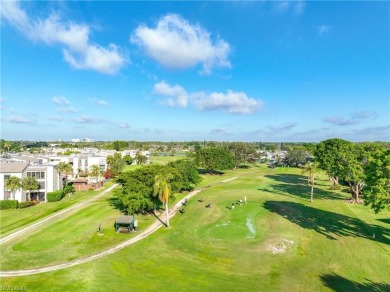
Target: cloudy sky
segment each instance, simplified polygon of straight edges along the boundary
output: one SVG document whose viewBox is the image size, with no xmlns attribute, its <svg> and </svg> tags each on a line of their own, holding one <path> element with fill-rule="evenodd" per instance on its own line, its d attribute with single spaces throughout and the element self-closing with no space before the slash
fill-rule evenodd
<svg viewBox="0 0 390 292">
<path fill-rule="evenodd" d="M 337 137 L 353 141 L 390 141 L 390 3 L 365 1 L 327 2 L 306 1 L 202 2 L 114 2 L 92 1 L 73 2 L 19 1 L 1 1 L 1 138 L 8 140 L 69 140 L 73 138 L 91 138 L 97 140 L 138 140 L 179 141 L 202 140 L 229 141 L 317 141 Z"/>
</svg>

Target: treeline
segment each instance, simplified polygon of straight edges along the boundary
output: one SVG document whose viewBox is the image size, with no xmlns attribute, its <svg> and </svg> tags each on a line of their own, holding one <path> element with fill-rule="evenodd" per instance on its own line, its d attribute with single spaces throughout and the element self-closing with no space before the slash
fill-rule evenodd
<svg viewBox="0 0 390 292">
<path fill-rule="evenodd" d="M 171 189 L 169 200 L 175 200 L 174 194 L 183 191 L 191 191 L 202 180 L 194 162 L 190 160 L 178 160 L 164 165 L 147 165 L 133 171 L 122 173 L 116 178 L 116 182 L 122 187 L 115 189 L 115 205 L 123 212 L 127 214 L 132 214 L 140 212 L 147 212 L 161 207 L 162 202 L 155 193 L 154 187 L 157 177 L 165 177 Z"/>
</svg>

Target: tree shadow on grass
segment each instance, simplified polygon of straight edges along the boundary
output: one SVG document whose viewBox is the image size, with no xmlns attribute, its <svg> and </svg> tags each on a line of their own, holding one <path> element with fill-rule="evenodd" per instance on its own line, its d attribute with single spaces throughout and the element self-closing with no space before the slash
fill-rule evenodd
<svg viewBox="0 0 390 292">
<path fill-rule="evenodd" d="M 277 184 L 272 184 L 267 187 L 269 188 L 263 189 L 259 188 L 258 190 L 266 191 L 272 193 L 276 193 L 281 195 L 308 200 L 310 200 L 310 195 L 311 187 L 308 185 L 288 184 L 284 184 L 281 183 Z M 314 200 L 321 199 L 326 199 L 339 200 L 347 198 L 341 195 L 340 194 L 314 187 L 314 193 L 313 198 Z"/>
<path fill-rule="evenodd" d="M 324 285 L 334 291 L 338 291 L 342 292 L 347 291 L 371 291 L 375 292 L 386 291 L 390 291 L 390 285 L 385 283 L 375 283 L 369 280 L 364 283 L 360 283 L 349 280 L 345 278 L 334 273 L 329 274 L 325 274 L 320 277 Z"/>
<path fill-rule="evenodd" d="M 111 207 L 115 208 L 113 209 L 118 209 L 120 211 L 125 214 L 126 212 L 126 208 L 120 199 L 115 197 L 110 197 L 112 198 L 108 198 L 107 201 Z"/>
<path fill-rule="evenodd" d="M 388 219 L 377 219 L 377 220 L 385 223 L 390 224 L 390 218 L 386 218 Z"/>
<path fill-rule="evenodd" d="M 332 240 L 337 240 L 337 236 L 348 236 L 364 238 L 390 245 L 390 229 L 377 225 L 367 224 L 360 220 L 336 213 L 322 210 L 311 207 L 298 203 L 286 201 L 266 201 L 263 205 L 265 209 L 277 214 L 298 225 L 304 228 L 314 230 Z"/>
</svg>

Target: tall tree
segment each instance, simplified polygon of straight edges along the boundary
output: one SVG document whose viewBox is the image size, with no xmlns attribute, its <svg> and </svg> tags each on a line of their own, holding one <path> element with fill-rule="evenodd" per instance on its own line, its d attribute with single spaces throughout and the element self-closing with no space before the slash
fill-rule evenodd
<svg viewBox="0 0 390 292">
<path fill-rule="evenodd" d="M 305 164 L 308 157 L 308 152 L 304 147 L 300 146 L 292 146 L 294 147 L 290 147 L 287 153 L 286 158 L 287 163 L 290 165 L 297 167 L 300 165 L 301 165 Z"/>
<path fill-rule="evenodd" d="M 11 146 L 12 148 L 12 142 L 8 141 L 5 141 L 4 144 L 4 148 L 6 148 L 9 153 Z"/>
<path fill-rule="evenodd" d="M 140 165 L 146 164 L 147 160 L 147 157 L 140 152 L 142 151 L 138 151 L 136 154 L 135 159 L 137 164 Z"/>
<path fill-rule="evenodd" d="M 99 165 L 95 164 L 93 165 L 91 165 L 90 168 L 89 174 L 92 178 L 93 177 L 97 178 L 97 181 L 100 181 L 100 175 L 102 174 L 102 170 L 100 169 Z"/>
<path fill-rule="evenodd" d="M 154 196 L 158 196 L 159 200 L 164 204 L 165 204 L 166 215 L 166 219 L 167 221 L 166 226 L 169 227 L 169 211 L 168 204 L 169 198 L 171 194 L 171 186 L 169 182 L 169 180 L 173 178 L 172 177 L 169 173 L 165 175 L 157 175 L 155 178 L 155 182 L 153 188 L 153 192 Z"/>
<path fill-rule="evenodd" d="M 200 166 L 205 168 L 208 172 L 212 174 L 222 170 L 231 169 L 234 167 L 234 160 L 232 154 L 228 150 L 220 148 L 212 147 L 205 147 L 196 152 L 196 158 L 195 156 L 196 163 Z"/>
<path fill-rule="evenodd" d="M 390 210 L 390 150 L 383 147 L 380 148 L 375 150 L 369 155 L 368 162 L 365 166 L 365 183 L 366 185 L 363 191 L 363 196 L 365 205 L 370 205 L 373 210 L 377 213 L 382 210 L 386 208 Z"/>
<path fill-rule="evenodd" d="M 302 174 L 306 174 L 307 172 L 308 178 L 308 184 L 312 185 L 311 186 L 311 197 L 310 201 L 313 202 L 314 185 L 315 175 L 317 171 L 317 167 L 316 163 L 312 162 L 307 162 L 304 166 L 302 172 Z"/>
<path fill-rule="evenodd" d="M 67 174 L 69 174 L 73 173 L 73 168 L 71 164 L 64 162 L 60 162 L 57 166 L 57 170 L 60 176 L 61 182 L 62 184 L 63 182 L 63 188 L 66 186 L 67 182 Z M 65 178 L 64 176 L 65 174 Z"/>
<path fill-rule="evenodd" d="M 332 139 L 328 139 L 320 142 L 316 147 L 314 153 L 315 159 L 318 163 L 320 168 L 326 171 L 330 179 L 334 185 L 339 185 L 339 178 L 340 174 L 343 174 L 345 166 L 343 162 L 346 160 L 343 157 L 353 146 L 351 142 L 337 138 Z"/>
<path fill-rule="evenodd" d="M 252 163 L 255 159 L 256 161 L 257 153 L 255 148 L 252 144 L 240 142 L 231 142 L 233 143 L 229 143 L 224 147 L 232 154 L 234 162 L 234 167 L 236 168 L 238 167 L 243 163 L 247 162 Z"/>
<path fill-rule="evenodd" d="M 366 159 L 364 145 L 357 145 L 351 142 L 336 138 L 334 139 L 330 139 L 320 142 L 317 146 L 315 153 L 315 157 L 319 164 L 320 168 L 325 170 L 334 184 L 338 184 L 338 177 L 342 178 L 350 187 L 352 195 L 352 200 L 355 202 L 360 202 L 359 196 L 364 185 L 364 171 L 363 167 Z"/>
<path fill-rule="evenodd" d="M 14 200 L 15 198 L 15 192 L 20 189 L 21 189 L 22 185 L 22 179 L 18 177 L 12 176 L 5 180 L 5 187 L 10 190 L 11 194 L 11 200 Z"/>
<path fill-rule="evenodd" d="M 27 192 L 27 200 L 30 201 L 31 199 L 31 191 L 38 190 L 39 188 L 39 184 L 37 180 L 33 177 L 32 176 L 28 176 L 24 178 L 23 178 L 22 182 L 22 186 Z"/>
<path fill-rule="evenodd" d="M 106 160 L 109 166 L 109 172 L 111 177 L 115 177 L 119 175 L 122 171 L 124 167 L 125 163 L 122 157 L 121 153 L 118 152 L 113 155 L 108 155 Z"/>
</svg>

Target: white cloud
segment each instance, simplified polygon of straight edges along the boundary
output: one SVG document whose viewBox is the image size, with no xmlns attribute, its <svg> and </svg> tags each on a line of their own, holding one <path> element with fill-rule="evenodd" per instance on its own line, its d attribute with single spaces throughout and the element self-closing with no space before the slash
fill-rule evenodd
<svg viewBox="0 0 390 292">
<path fill-rule="evenodd" d="M 21 124 L 33 124 L 36 122 L 31 120 L 30 120 L 20 116 L 14 115 L 13 115 L 9 117 L 8 122 L 12 123 Z"/>
<path fill-rule="evenodd" d="M 153 90 L 155 94 L 161 95 L 165 97 L 166 99 L 160 102 L 171 107 L 186 107 L 188 102 L 188 95 L 187 93 L 181 86 L 177 85 L 171 86 L 164 81 L 155 84 Z"/>
<path fill-rule="evenodd" d="M 130 128 L 129 124 L 127 123 L 119 123 L 118 126 L 120 128 Z"/>
<path fill-rule="evenodd" d="M 88 116 L 85 115 L 77 118 L 74 118 L 73 121 L 77 123 L 100 123 L 104 122 L 104 120 L 95 118 Z"/>
<path fill-rule="evenodd" d="M 300 0 L 296 1 L 278 1 L 272 2 L 276 11 L 279 13 L 284 13 L 290 10 L 294 13 L 298 15 L 302 13 L 304 11 L 306 4 L 304 1 Z"/>
<path fill-rule="evenodd" d="M 87 100 L 91 103 L 97 104 L 103 106 L 107 106 L 110 104 L 106 101 L 101 99 L 92 98 Z"/>
<path fill-rule="evenodd" d="M 70 101 L 65 97 L 61 96 L 57 97 L 53 97 L 52 100 L 56 105 L 70 105 Z"/>
<path fill-rule="evenodd" d="M 354 119 L 360 120 L 365 119 L 375 119 L 377 117 L 377 113 L 372 111 L 362 111 L 360 112 L 355 112 L 351 114 L 351 118 Z"/>
<path fill-rule="evenodd" d="M 262 107 L 262 102 L 258 100 L 248 97 L 245 93 L 241 92 L 235 92 L 230 90 L 225 93 L 221 93 L 215 92 L 208 94 L 202 92 L 191 94 L 191 101 L 193 105 L 197 108 L 202 111 L 208 111 L 221 110 L 227 112 L 231 114 L 250 114 Z"/>
<path fill-rule="evenodd" d="M 59 107 L 57 111 L 59 112 L 68 113 L 77 112 L 77 109 L 74 107 L 70 106 L 66 106 L 64 107 Z"/>
<path fill-rule="evenodd" d="M 2 1 L 1 17 L 32 40 L 38 41 L 42 41 L 47 44 L 60 44 L 64 46 L 63 49 L 64 59 L 73 67 L 77 69 L 84 69 L 93 70 L 107 74 L 116 74 L 127 61 L 126 57 L 121 51 L 119 47 L 113 44 L 109 44 L 108 48 L 103 47 L 90 41 L 90 29 L 88 25 L 82 25 L 69 22 L 66 23 L 61 21 L 58 15 L 54 13 L 45 19 L 32 20 L 20 6 L 18 1 Z"/>
<path fill-rule="evenodd" d="M 49 116 L 48 119 L 52 121 L 63 121 L 64 119 L 63 117 L 56 115 L 52 115 L 54 116 Z"/>
<path fill-rule="evenodd" d="M 288 131 L 296 127 L 296 123 L 294 122 L 286 122 L 278 126 L 267 126 L 270 132 L 275 132 Z"/>
<path fill-rule="evenodd" d="M 339 126 L 346 126 L 356 124 L 358 123 L 358 121 L 353 119 L 345 119 L 340 117 L 332 116 L 334 117 L 330 117 L 324 118 L 324 120 L 325 122 Z"/>
<path fill-rule="evenodd" d="M 360 123 L 364 120 L 374 119 L 377 117 L 377 113 L 372 111 L 362 111 L 360 112 L 355 112 L 351 113 L 349 118 L 343 118 L 335 116 L 329 117 L 324 118 L 323 121 L 332 124 L 339 126 L 345 126 L 352 125 Z"/>
<path fill-rule="evenodd" d="M 232 114 L 250 114 L 261 108 L 263 104 L 260 100 L 248 97 L 244 92 L 236 92 L 229 90 L 225 93 L 220 93 L 216 92 L 210 93 L 200 92 L 188 93 L 184 88 L 179 85 L 172 86 L 164 81 L 162 81 L 154 85 L 153 92 L 155 94 L 164 96 L 164 100 L 160 101 L 160 103 L 171 107 L 186 107 L 189 103 L 197 109 L 201 111 L 211 111 L 220 110 Z"/>
<path fill-rule="evenodd" d="M 170 68 L 179 69 L 189 68 L 201 64 L 203 68 L 201 73 L 210 74 L 214 67 L 230 67 L 231 65 L 228 59 L 230 48 L 229 44 L 218 37 L 213 43 L 209 33 L 198 24 L 193 25 L 179 15 L 175 14 L 168 14 L 159 20 L 155 28 L 150 28 L 144 25 L 140 25 L 130 39 L 134 43 L 144 48 L 149 56 L 165 66 Z"/>
<path fill-rule="evenodd" d="M 322 36 L 326 34 L 331 31 L 332 27 L 328 25 L 321 25 L 317 27 L 317 29 L 319 36 Z"/>
</svg>

